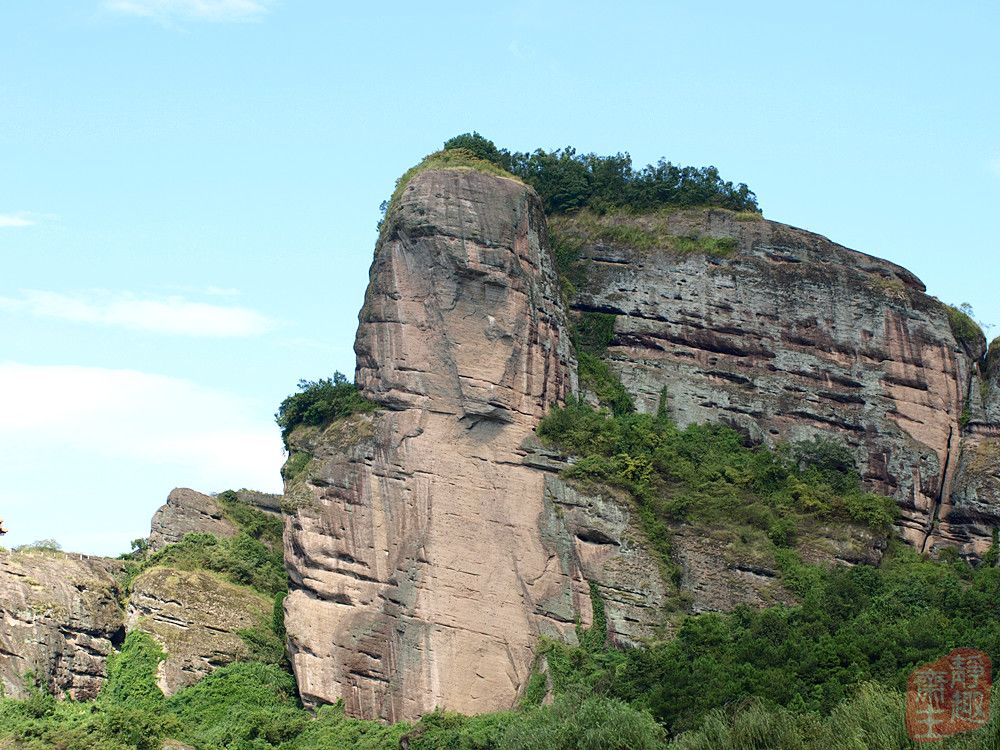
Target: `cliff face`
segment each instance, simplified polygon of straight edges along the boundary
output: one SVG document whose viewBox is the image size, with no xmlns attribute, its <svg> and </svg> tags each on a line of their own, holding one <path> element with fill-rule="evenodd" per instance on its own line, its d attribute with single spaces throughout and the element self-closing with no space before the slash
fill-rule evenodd
<svg viewBox="0 0 1000 750">
<path fill-rule="evenodd" d="M 669 606 L 701 611 L 793 601 L 772 566 L 711 529 L 677 526 L 669 531 L 680 587 L 665 578 L 624 497 L 590 496 L 559 477 L 566 461 L 541 447 L 531 435 L 548 407 L 576 391 L 573 354 L 538 196 L 515 180 L 457 169 L 418 172 L 395 202 L 378 243 L 356 341 L 358 386 L 385 409 L 335 422 L 326 429 L 300 428 L 290 436 L 291 467 L 305 467 L 286 481 L 286 560 L 292 588 L 285 605 L 289 652 L 306 702 L 343 701 L 351 715 L 392 720 L 416 717 L 436 707 L 476 713 L 511 707 L 527 683 L 539 635 L 575 640 L 575 622 L 591 622 L 591 588 L 605 603 L 609 638 L 626 644 L 670 632 Z M 654 411 L 666 387 L 670 414 L 680 423 L 727 421 L 766 443 L 832 436 L 851 447 L 869 487 L 898 500 L 901 535 L 920 550 L 948 544 L 975 558 L 989 549 L 999 508 L 994 385 L 983 385 L 980 402 L 969 401 L 981 345 L 957 342 L 946 310 L 908 270 L 791 227 L 728 211 L 692 210 L 624 218 L 583 215 L 553 219 L 559 241 L 577 250 L 573 315 L 615 315 L 607 358 L 642 410 Z M 830 563 L 879 562 L 886 541 L 859 526 L 815 527 L 798 551 L 808 561 Z M 963 432 L 971 409 L 982 424 Z"/>
<path fill-rule="evenodd" d="M 151 530 L 148 538 L 150 549 L 155 552 L 167 546 L 181 541 L 188 533 L 202 533 L 225 537 L 235 536 L 238 531 L 236 525 L 227 519 L 221 506 L 213 497 L 187 488 L 175 488 L 168 496 L 166 503 L 155 512 L 151 521 Z"/>
<path fill-rule="evenodd" d="M 918 550 L 957 544 L 965 554 L 983 554 L 991 543 L 990 525 L 996 523 L 996 505 L 987 522 L 956 509 L 952 491 L 959 463 L 963 414 L 980 351 L 969 351 L 954 338 L 944 306 L 927 295 L 921 281 L 900 266 L 841 247 L 817 235 L 774 222 L 724 211 L 698 210 L 627 219 L 632 235 L 623 234 L 618 219 L 562 219 L 557 230 L 580 243 L 585 280 L 573 307 L 577 313 L 598 312 L 616 315 L 609 355 L 611 364 L 643 410 L 653 411 L 665 386 L 672 416 L 681 424 L 723 420 L 746 430 L 755 438 L 770 442 L 807 439 L 815 435 L 835 435 L 853 449 L 870 488 L 896 498 L 901 510 L 900 531 Z"/>
<path fill-rule="evenodd" d="M 267 628 L 272 618 L 273 600 L 250 588 L 229 583 L 216 573 L 202 570 L 182 570 L 160 564 L 149 567 L 126 587 L 126 566 L 119 560 L 45 550 L 0 553 L 0 686 L 4 695 L 22 698 L 29 694 L 25 676 L 29 671 L 40 685 L 57 696 L 83 700 L 95 698 L 107 678 L 107 659 L 131 630 L 148 633 L 162 648 L 166 656 L 157 673 L 159 687 L 168 695 L 197 681 L 218 667 L 249 656 L 249 648 L 241 634 L 249 629 Z M 150 549 L 161 549 L 191 533 L 230 537 L 240 531 L 226 516 L 216 498 L 179 487 L 153 517 Z M 242 489 L 234 494 L 235 500 L 269 514 L 279 505 L 277 496 Z"/>
<path fill-rule="evenodd" d="M 227 517 L 225 510 L 217 498 L 188 488 L 176 488 L 169 493 L 166 503 L 157 510 L 152 517 L 150 534 L 148 538 L 150 550 L 155 552 L 167 546 L 181 541 L 186 534 L 197 533 L 225 537 L 235 536 L 239 530 L 236 524 Z M 281 515 L 281 496 L 244 489 L 232 492 L 234 500 L 271 515 Z"/>
<path fill-rule="evenodd" d="M 105 659 L 125 636 L 119 584 L 120 563 L 101 558 L 44 551 L 27 552 L 0 552 L 0 682 L 4 695 L 21 698 L 27 695 L 24 675 L 30 672 L 41 686 L 57 695 L 83 700 L 95 697 L 106 677 Z"/>
<path fill-rule="evenodd" d="M 547 407 L 574 391 L 574 366 L 540 202 L 534 192 L 517 181 L 466 170 L 438 170 L 419 173 L 402 193 L 380 236 L 356 341 L 357 381 L 365 395 L 389 409 L 336 423 L 323 434 L 305 430 L 292 435 L 292 450 L 312 456 L 303 473 L 286 484 L 287 502 L 299 508 L 286 524 L 286 557 L 292 590 L 285 603 L 289 651 L 304 701 L 344 700 L 350 714 L 394 720 L 418 716 L 436 707 L 477 713 L 510 707 L 528 681 L 539 635 L 574 640 L 576 620 L 590 622 L 590 593 L 577 552 L 546 491 L 546 470 L 524 464 L 529 451 L 523 447 Z M 656 586 L 634 595 L 645 600 Z"/>
<path fill-rule="evenodd" d="M 271 613 L 272 602 L 248 588 L 232 584 L 209 572 L 179 570 L 167 567 L 154 567 L 136 578 L 127 605 L 126 624 L 129 631 L 138 630 L 150 634 L 161 646 L 166 656 L 157 672 L 157 683 L 164 695 L 171 695 L 181 688 L 191 685 L 217 668 L 248 656 L 248 647 L 240 635 L 240 631 L 260 626 Z"/>
</svg>

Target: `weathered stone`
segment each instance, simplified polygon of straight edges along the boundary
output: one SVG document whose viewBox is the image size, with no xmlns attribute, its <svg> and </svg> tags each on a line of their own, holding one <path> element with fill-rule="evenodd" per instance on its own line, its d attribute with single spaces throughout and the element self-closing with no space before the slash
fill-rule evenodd
<svg viewBox="0 0 1000 750">
<path fill-rule="evenodd" d="M 677 592 L 664 578 L 660 566 L 633 516 L 630 500 L 623 496 L 610 496 L 607 491 L 600 493 L 583 492 L 568 484 L 555 473 L 545 477 L 545 523 L 543 535 L 549 548 L 557 550 L 564 570 L 578 567 L 588 582 L 592 582 L 604 603 L 610 641 L 625 646 L 635 646 L 662 634 L 666 624 L 664 609 Z"/>
<path fill-rule="evenodd" d="M 166 654 L 158 669 L 157 684 L 167 696 L 182 688 L 191 685 L 215 669 L 247 656 L 249 650 L 238 631 L 259 627 L 268 620 L 272 604 L 267 598 L 248 588 L 231 584 L 211 572 L 179 570 L 167 567 L 154 567 L 136 578 L 128 603 L 127 614 L 127 630 L 139 630 L 152 636 L 161 646 Z"/>
<path fill-rule="evenodd" d="M 923 284 L 904 268 L 835 244 L 817 235 L 774 222 L 718 210 L 678 211 L 635 222 L 655 222 L 659 238 L 731 237 L 736 250 L 729 256 L 678 252 L 680 242 L 663 241 L 660 249 L 645 250 L 601 241 L 585 241 L 582 253 L 586 279 L 574 306 L 578 313 L 597 311 L 617 315 L 608 359 L 643 411 L 655 411 L 663 388 L 667 390 L 671 415 L 681 424 L 725 420 L 767 443 L 833 434 L 854 451 L 870 488 L 895 498 L 901 507 L 900 531 L 919 550 L 941 543 L 960 546 L 967 553 L 984 551 L 981 528 L 966 529 L 964 517 L 952 517 L 950 491 L 959 453 L 960 419 L 978 351 L 969 351 L 954 339 L 943 305 L 925 294 Z M 569 219 L 560 228 L 568 233 L 577 229 Z"/>
<path fill-rule="evenodd" d="M 211 534 L 219 537 L 234 537 L 238 532 L 237 526 L 227 518 L 220 504 L 214 497 L 200 493 L 188 488 L 176 488 L 170 492 L 166 503 L 157 510 L 152 519 L 149 539 L 150 549 L 155 552 L 170 544 L 178 543 L 186 534 L 197 533 Z"/>
<path fill-rule="evenodd" d="M 39 550 L 28 552 L 0 552 L 0 683 L 4 695 L 23 698 L 27 696 L 23 676 L 29 672 L 44 686 L 56 695 L 81 700 L 95 697 L 106 677 L 106 658 L 124 636 L 123 613 L 119 600 L 120 590 L 117 577 L 121 572 L 121 563 L 103 558 Z"/>
<path fill-rule="evenodd" d="M 690 610 L 695 613 L 710 611 L 729 612 L 741 605 L 760 607 L 794 603 L 794 597 L 781 584 L 779 573 L 771 560 L 760 560 L 734 549 L 730 541 L 725 535 L 715 538 L 704 530 L 685 526 L 677 526 L 672 529 L 671 541 L 672 553 L 681 570 L 680 586 Z"/>
<path fill-rule="evenodd" d="M 278 494 L 262 492 L 245 488 L 234 491 L 238 502 L 243 503 L 263 512 L 271 515 L 280 516 L 282 513 L 282 495 Z"/>
<path fill-rule="evenodd" d="M 574 391 L 575 370 L 539 198 L 517 181 L 466 170 L 425 171 L 413 178 L 387 218 L 376 251 L 357 338 L 357 380 L 364 394 L 389 409 L 336 422 L 322 433 L 310 428 L 292 434 L 291 451 L 311 455 L 310 462 L 286 483 L 286 559 L 292 589 L 285 606 L 289 650 L 302 697 L 308 703 L 342 699 L 351 715 L 394 720 L 416 717 L 437 707 L 471 713 L 510 708 L 528 681 L 539 635 L 575 640 L 575 621 L 591 622 L 590 594 L 584 571 L 608 568 L 602 555 L 582 554 L 557 525 L 554 494 L 546 471 L 528 463 L 523 445 L 548 407 Z M 634 583 L 633 597 L 656 603 L 656 586 Z M 617 621 L 625 634 L 642 629 L 620 616 Z M 609 523 L 621 532 L 624 520 L 615 516 Z"/>
</svg>

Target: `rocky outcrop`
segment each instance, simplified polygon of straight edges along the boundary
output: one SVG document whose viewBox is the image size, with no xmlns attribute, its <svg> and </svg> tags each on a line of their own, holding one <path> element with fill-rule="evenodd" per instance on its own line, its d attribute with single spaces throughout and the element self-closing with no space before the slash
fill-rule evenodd
<svg viewBox="0 0 1000 750">
<path fill-rule="evenodd" d="M 665 386 L 672 416 L 680 423 L 727 421 L 763 441 L 797 440 L 819 435 L 835 436 L 853 449 L 869 488 L 896 498 L 901 509 L 900 531 L 919 550 L 945 543 L 979 555 L 990 545 L 989 527 L 953 512 L 952 487 L 959 458 L 962 415 L 980 350 L 969 351 L 952 333 L 946 311 L 911 273 L 889 262 L 849 250 L 815 234 L 753 216 L 718 210 L 691 210 L 637 218 L 563 219 L 557 229 L 581 243 L 582 284 L 573 308 L 577 314 L 598 312 L 616 315 L 608 358 L 642 410 L 654 411 Z M 631 234 L 615 230 L 615 223 L 628 223 Z"/>
<path fill-rule="evenodd" d="M 546 409 L 573 391 L 575 370 L 540 202 L 532 190 L 514 180 L 466 170 L 434 170 L 415 175 L 388 214 L 377 248 L 356 342 L 358 383 L 365 395 L 387 408 L 337 422 L 322 432 L 307 428 L 291 435 L 291 451 L 312 456 L 307 466 L 286 484 L 286 505 L 297 508 L 286 522 L 286 559 L 292 590 L 285 603 L 289 651 L 303 699 L 309 703 L 342 700 L 351 715 L 392 720 L 416 717 L 437 707 L 471 713 L 510 708 L 529 679 L 539 635 L 575 640 L 576 621 L 591 622 L 588 573 L 627 545 L 579 536 L 552 528 L 560 522 L 556 507 L 581 502 L 552 487 L 550 473 L 524 462 L 530 451 L 523 446 Z M 655 585 L 641 585 L 634 571 L 629 595 L 655 606 Z M 625 522 L 609 510 L 607 524 L 622 532 Z M 622 630 L 637 633 L 640 626 L 622 621 Z"/>
<path fill-rule="evenodd" d="M 123 612 L 119 601 L 121 564 L 107 559 L 40 550 L 28 552 L 0 552 L 0 684 L 4 695 L 18 697 L 27 696 L 24 674 L 31 673 L 39 684 L 56 695 L 81 700 L 95 697 L 106 677 L 106 658 L 124 637 Z"/>
<path fill-rule="evenodd" d="M 215 668 L 250 654 L 240 631 L 268 626 L 273 611 L 272 600 L 245 587 L 233 585 L 211 572 L 154 567 L 134 580 L 127 604 L 123 606 L 125 570 L 121 561 L 44 549 L 0 553 L 0 689 L 5 696 L 26 697 L 25 673 L 29 673 L 56 696 L 84 700 L 95 697 L 106 679 L 106 660 L 130 629 L 140 629 L 155 637 L 168 656 L 160 666 L 158 681 L 166 695 L 191 684 Z M 193 532 L 232 537 L 239 529 L 225 517 L 218 499 L 187 489 L 175 489 L 153 519 L 151 539 L 156 550 Z M 280 513 L 280 496 L 240 489 L 230 498 L 266 512 Z"/>
<path fill-rule="evenodd" d="M 155 552 L 170 544 L 178 543 L 186 534 L 197 533 L 209 534 L 219 537 L 234 537 L 239 531 L 235 523 L 228 518 L 218 496 L 208 495 L 186 488 L 176 488 L 168 494 L 167 502 L 156 511 L 152 519 L 149 540 L 150 550 Z M 243 503 L 263 512 L 273 515 L 281 515 L 281 496 L 252 490 L 244 489 L 228 492 L 235 502 Z"/>
<path fill-rule="evenodd" d="M 222 507 L 214 497 L 186 488 L 175 488 L 168 496 L 166 503 L 157 510 L 152 518 L 149 539 L 150 550 L 155 552 L 170 544 L 178 543 L 185 535 L 193 533 L 202 533 L 222 537 L 229 537 L 238 534 L 237 526 L 226 517 Z"/>
<path fill-rule="evenodd" d="M 548 450 L 533 439 L 524 444 L 528 452 L 522 463 L 544 472 L 544 512 L 541 529 L 547 548 L 557 551 L 563 569 L 578 567 L 604 604 L 609 641 L 622 646 L 634 646 L 649 638 L 665 634 L 668 625 L 664 610 L 678 594 L 649 545 L 635 517 L 631 502 L 625 494 L 606 488 L 591 491 L 568 483 L 559 475 L 569 466 L 564 456 Z"/>
<path fill-rule="evenodd" d="M 246 657 L 249 651 L 239 632 L 262 626 L 270 615 L 272 604 L 267 598 L 245 587 L 235 585 L 210 572 L 180 570 L 167 567 L 155 567 L 145 572 L 135 580 L 128 603 L 126 624 L 130 631 L 137 629 L 150 635 L 159 643 L 167 657 L 158 667 L 157 683 L 166 696 L 193 684 L 216 668 Z"/>
</svg>

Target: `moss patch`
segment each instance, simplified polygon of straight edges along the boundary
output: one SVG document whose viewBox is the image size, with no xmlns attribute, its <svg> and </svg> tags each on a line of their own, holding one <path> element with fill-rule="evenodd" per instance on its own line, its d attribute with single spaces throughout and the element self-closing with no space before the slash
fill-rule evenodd
<svg viewBox="0 0 1000 750">
<path fill-rule="evenodd" d="M 420 162 L 408 170 L 397 180 L 395 188 L 388 202 L 385 215 L 389 216 L 397 205 L 399 198 L 411 180 L 419 173 L 430 170 L 472 170 L 505 178 L 523 184 L 521 180 L 495 163 L 479 157 L 470 150 L 463 148 L 452 148 L 441 150 L 428 155 Z"/>
<path fill-rule="evenodd" d="M 950 327 L 957 342 L 971 354 L 980 355 L 986 348 L 986 338 L 982 330 L 971 316 L 957 307 L 942 303 L 944 309 L 947 315 Z"/>
<path fill-rule="evenodd" d="M 730 236 L 715 236 L 699 233 L 679 234 L 670 228 L 670 217 L 681 209 L 673 208 L 664 208 L 646 213 L 635 213 L 623 210 L 615 210 L 600 214 L 587 209 L 573 214 L 550 218 L 550 224 L 562 241 L 567 244 L 588 242 L 628 247 L 643 251 L 657 250 L 671 252 L 679 255 L 702 254 L 714 257 L 725 257 L 734 254 L 738 248 L 737 238 Z"/>
</svg>

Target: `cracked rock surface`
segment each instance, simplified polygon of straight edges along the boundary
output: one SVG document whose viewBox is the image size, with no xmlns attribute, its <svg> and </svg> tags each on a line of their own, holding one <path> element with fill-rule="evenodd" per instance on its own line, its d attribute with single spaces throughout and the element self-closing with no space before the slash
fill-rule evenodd
<svg viewBox="0 0 1000 750">
<path fill-rule="evenodd" d="M 434 170 L 414 176 L 388 217 L 377 247 L 356 341 L 357 381 L 364 395 L 388 407 L 383 411 L 342 420 L 321 433 L 306 429 L 292 435 L 292 450 L 312 456 L 302 474 L 286 483 L 286 503 L 298 509 L 286 521 L 285 543 L 291 590 L 285 605 L 290 655 L 303 699 L 309 703 L 342 701 L 351 715 L 395 721 L 417 717 L 437 707 L 473 714 L 512 707 L 528 681 L 539 635 L 574 641 L 576 620 L 588 625 L 592 616 L 588 577 L 603 570 L 605 557 L 618 557 L 618 546 L 594 535 L 576 546 L 555 512 L 549 472 L 526 463 L 524 445 L 548 406 L 574 392 L 575 368 L 540 201 L 533 191 L 516 181 L 467 170 Z M 632 582 L 634 598 L 654 601 L 656 586 Z M 623 629 L 638 633 L 642 624 L 626 624 Z"/>
<path fill-rule="evenodd" d="M 4 695 L 20 698 L 28 696 L 22 676 L 31 671 L 40 683 L 56 695 L 81 700 L 95 697 L 106 678 L 105 659 L 124 637 L 123 614 L 119 601 L 120 591 L 117 576 L 121 571 L 120 563 L 102 558 L 48 551 L 0 552 L 0 682 Z"/>
<path fill-rule="evenodd" d="M 671 415 L 681 424 L 726 421 L 769 443 L 832 434 L 852 448 L 870 489 L 896 498 L 901 512 L 899 531 L 919 550 L 942 545 L 958 546 L 964 554 L 982 555 L 991 543 L 990 525 L 956 509 L 952 491 L 958 469 L 962 431 L 961 419 L 982 351 L 971 351 L 954 338 L 944 306 L 926 294 L 924 286 L 914 275 L 895 264 L 847 249 L 813 233 L 778 223 L 717 210 L 677 211 L 663 218 L 661 230 L 674 237 L 732 238 L 736 250 L 724 258 L 663 248 L 642 249 L 600 241 L 586 241 L 581 253 L 587 278 L 574 304 L 575 312 L 602 312 L 617 315 L 608 358 L 642 410 L 655 412 L 662 388 L 667 390 Z M 994 505 L 987 515 L 996 526 L 1000 509 Z"/>
<path fill-rule="evenodd" d="M 249 651 L 238 631 L 260 626 L 270 614 L 272 605 L 269 599 L 245 587 L 235 585 L 210 572 L 179 570 L 167 567 L 155 567 L 145 572 L 135 580 L 128 604 L 126 623 L 129 631 L 137 629 L 151 635 L 165 651 L 166 659 L 158 666 L 157 685 L 168 696 L 196 682 L 216 668 L 246 657 Z"/>
</svg>

